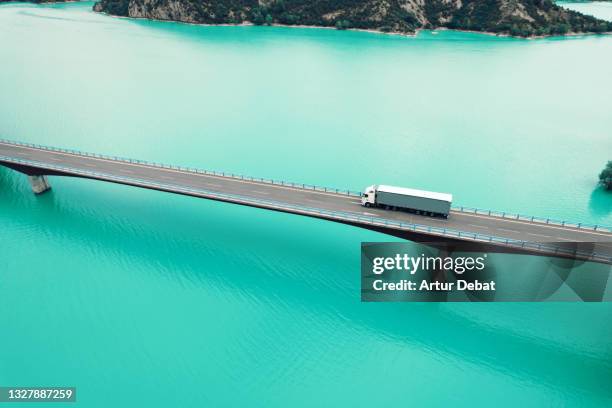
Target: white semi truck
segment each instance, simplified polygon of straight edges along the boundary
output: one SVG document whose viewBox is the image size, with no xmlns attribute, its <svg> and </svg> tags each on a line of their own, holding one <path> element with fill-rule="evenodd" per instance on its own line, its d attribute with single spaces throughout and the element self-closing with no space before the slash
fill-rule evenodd
<svg viewBox="0 0 612 408">
<path fill-rule="evenodd" d="M 364 207 L 378 207 L 393 210 L 403 210 L 425 215 L 448 217 L 452 201 L 452 195 L 448 194 L 384 185 L 373 185 L 366 188 L 362 195 L 361 202 Z"/>
</svg>

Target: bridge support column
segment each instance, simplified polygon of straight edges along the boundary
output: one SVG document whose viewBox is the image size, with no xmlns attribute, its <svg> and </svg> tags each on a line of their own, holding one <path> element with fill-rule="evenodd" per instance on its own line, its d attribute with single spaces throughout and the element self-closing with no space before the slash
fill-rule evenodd
<svg viewBox="0 0 612 408">
<path fill-rule="evenodd" d="M 35 194 L 41 194 L 50 189 L 51 188 L 49 183 L 47 177 L 43 175 L 39 176 L 28 176 L 32 189 Z"/>
</svg>

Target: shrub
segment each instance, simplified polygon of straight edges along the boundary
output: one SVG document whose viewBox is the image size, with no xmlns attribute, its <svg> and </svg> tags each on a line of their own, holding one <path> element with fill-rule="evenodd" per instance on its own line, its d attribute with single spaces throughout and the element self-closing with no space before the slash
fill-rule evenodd
<svg viewBox="0 0 612 408">
<path fill-rule="evenodd" d="M 608 190 L 612 190 L 612 160 L 607 162 L 607 164 L 600 174 L 599 177 L 599 183 L 603 186 Z"/>
</svg>

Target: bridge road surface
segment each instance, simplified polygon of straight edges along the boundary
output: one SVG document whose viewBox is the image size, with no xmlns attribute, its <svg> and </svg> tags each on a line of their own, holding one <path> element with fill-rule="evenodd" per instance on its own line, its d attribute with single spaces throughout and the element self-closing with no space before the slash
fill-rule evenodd
<svg viewBox="0 0 612 408">
<path fill-rule="evenodd" d="M 427 226 L 452 229 L 464 232 L 488 235 L 506 239 L 543 243 L 596 242 L 593 251 L 598 254 L 612 257 L 612 233 L 607 231 L 596 231 L 566 226 L 555 225 L 477 214 L 473 214 L 452 210 L 448 219 L 434 218 L 409 213 L 361 207 L 359 197 L 331 192 L 315 191 L 301 188 L 248 180 L 242 180 L 227 176 L 208 175 L 194 172 L 163 168 L 145 164 L 124 162 L 106 158 L 99 158 L 18 145 L 0 141 L 0 156 L 33 161 L 46 164 L 85 171 L 102 173 L 124 178 L 132 178 L 155 183 L 191 188 L 264 200 L 268 200 L 326 210 L 347 212 L 366 217 L 376 217 Z"/>
</svg>

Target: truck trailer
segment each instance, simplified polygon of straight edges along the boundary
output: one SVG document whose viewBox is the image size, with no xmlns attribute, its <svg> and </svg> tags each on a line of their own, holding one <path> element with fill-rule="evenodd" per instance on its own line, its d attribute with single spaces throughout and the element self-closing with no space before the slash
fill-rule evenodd
<svg viewBox="0 0 612 408">
<path fill-rule="evenodd" d="M 384 185 L 373 185 L 366 188 L 362 195 L 361 204 L 366 207 L 377 207 L 392 210 L 402 210 L 424 215 L 448 217 L 452 201 L 452 195 L 448 194 Z"/>
</svg>

